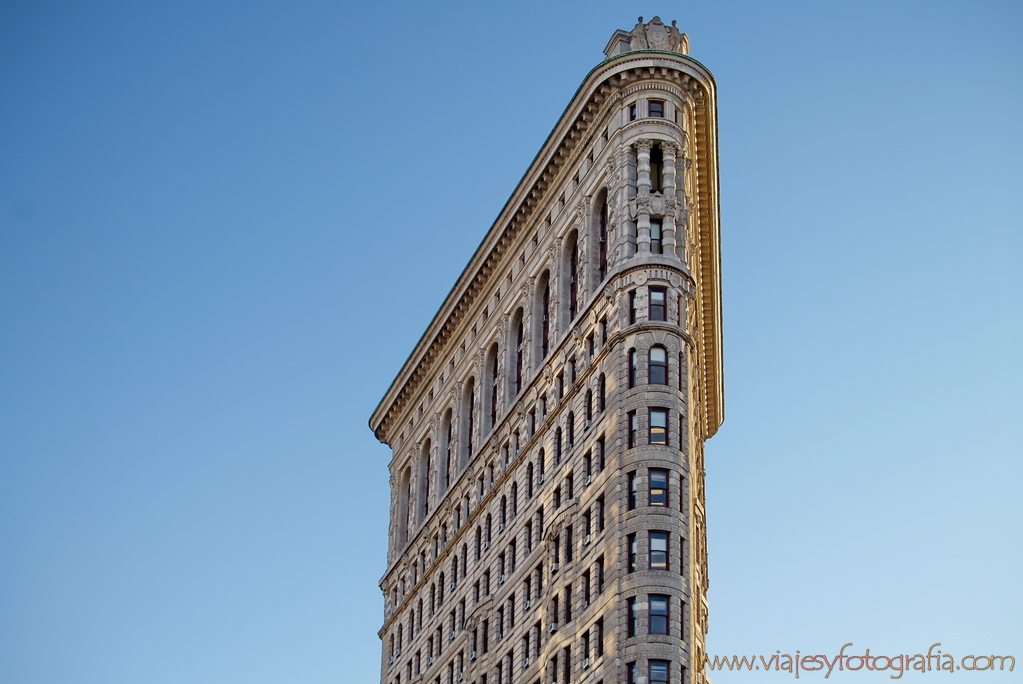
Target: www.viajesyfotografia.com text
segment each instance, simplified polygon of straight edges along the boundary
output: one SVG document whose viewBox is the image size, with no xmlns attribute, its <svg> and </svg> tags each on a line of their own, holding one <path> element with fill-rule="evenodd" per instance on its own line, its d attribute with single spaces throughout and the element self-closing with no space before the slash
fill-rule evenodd
<svg viewBox="0 0 1023 684">
<path fill-rule="evenodd" d="M 857 671 L 861 670 L 888 671 L 891 679 L 899 679 L 906 671 L 933 672 L 967 670 L 972 671 L 997 669 L 1013 671 L 1016 659 L 1010 655 L 964 655 L 957 662 L 952 654 L 940 652 L 940 642 L 931 645 L 926 654 L 902 654 L 894 656 L 871 655 L 869 648 L 861 655 L 849 655 L 844 652 L 852 643 L 842 645 L 838 654 L 830 657 L 822 654 L 812 655 L 801 655 L 799 649 L 793 654 L 783 654 L 779 651 L 767 658 L 763 656 L 704 656 L 704 666 L 706 670 L 771 671 L 783 670 L 794 674 L 797 679 L 801 672 L 823 672 L 826 679 L 835 671 Z"/>
</svg>

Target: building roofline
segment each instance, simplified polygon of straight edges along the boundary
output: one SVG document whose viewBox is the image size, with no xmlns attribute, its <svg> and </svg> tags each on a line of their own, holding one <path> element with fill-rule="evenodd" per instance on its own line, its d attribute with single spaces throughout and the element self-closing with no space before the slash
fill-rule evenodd
<svg viewBox="0 0 1023 684">
<path fill-rule="evenodd" d="M 689 66 L 707 91 L 713 111 L 713 139 L 706 141 L 711 145 L 712 181 L 715 189 L 710 195 L 714 202 L 708 227 L 712 233 L 713 243 L 704 246 L 712 250 L 709 268 L 710 320 L 704 322 L 714 327 L 709 336 L 712 348 L 708 361 L 715 380 L 708 389 L 715 395 L 708 406 L 707 437 L 712 436 L 723 419 L 723 398 L 721 388 L 720 250 L 718 212 L 717 108 L 716 83 L 710 71 L 698 61 L 687 55 L 661 50 L 644 50 L 626 52 L 606 58 L 588 72 L 488 230 L 370 417 L 369 426 L 380 442 L 388 443 L 388 437 L 381 432 L 383 423 L 403 391 L 415 378 L 417 370 L 465 296 L 498 246 L 539 179 L 563 144 L 566 135 L 578 119 L 579 111 L 604 81 L 624 69 L 642 66 L 633 62 L 668 57 L 671 61 Z M 479 291 L 485 286 L 486 277 L 480 284 Z"/>
</svg>

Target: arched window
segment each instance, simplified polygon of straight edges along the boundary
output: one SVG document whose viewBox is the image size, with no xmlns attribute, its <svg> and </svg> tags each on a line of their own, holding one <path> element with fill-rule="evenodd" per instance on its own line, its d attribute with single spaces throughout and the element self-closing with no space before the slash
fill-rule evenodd
<svg viewBox="0 0 1023 684">
<path fill-rule="evenodd" d="M 514 325 L 515 335 L 515 366 L 513 379 L 514 395 L 516 396 L 521 392 L 523 376 L 524 348 L 523 312 L 521 308 L 516 312 Z"/>
<path fill-rule="evenodd" d="M 480 558 L 481 554 L 482 540 L 482 529 L 478 526 L 475 532 L 475 561 L 478 562 Z"/>
<path fill-rule="evenodd" d="M 601 412 L 605 410 L 606 400 L 606 383 L 605 374 L 601 373 L 598 380 L 598 408 L 597 410 Z"/>
<path fill-rule="evenodd" d="M 563 437 L 563 431 L 560 426 L 556 429 L 555 436 L 555 450 L 554 463 L 559 464 L 562 455 Z"/>
<path fill-rule="evenodd" d="M 600 209 L 598 219 L 598 282 L 602 282 L 607 274 L 607 253 L 608 231 L 608 213 L 607 192 L 606 188 L 601 191 L 600 204 Z"/>
<path fill-rule="evenodd" d="M 577 234 L 573 233 L 570 239 L 568 247 L 569 277 L 568 289 L 569 311 L 568 321 L 574 320 L 577 312 L 579 284 L 578 271 L 578 243 Z"/>
<path fill-rule="evenodd" d="M 398 525 L 398 534 L 399 546 L 404 546 L 408 539 L 409 530 L 411 529 L 413 511 L 412 500 L 412 471 L 411 467 L 406 467 L 401 476 L 399 488 Z"/>
<path fill-rule="evenodd" d="M 527 464 L 526 489 L 526 495 L 527 499 L 532 498 L 533 492 L 534 464 L 531 462 Z"/>
<path fill-rule="evenodd" d="M 419 521 L 424 520 L 429 510 L 431 493 L 430 484 L 432 474 L 431 453 L 431 441 L 427 439 L 422 448 L 420 453 L 418 478 L 419 482 Z"/>
<path fill-rule="evenodd" d="M 545 272 L 541 277 L 540 291 L 540 309 L 539 314 L 540 328 L 540 358 L 545 359 L 549 353 L 550 347 L 550 332 L 551 296 L 549 278 L 549 272 Z"/>
<path fill-rule="evenodd" d="M 587 389 L 585 400 L 585 421 L 588 422 L 592 420 L 592 414 L 593 394 L 592 389 Z"/>
<path fill-rule="evenodd" d="M 545 452 L 543 448 L 541 448 L 538 453 L 537 468 L 538 466 L 538 478 L 537 480 L 538 484 L 544 482 L 545 466 Z"/>
<path fill-rule="evenodd" d="M 651 348 L 649 354 L 649 384 L 655 384 L 668 385 L 667 353 L 666 349 L 662 346 L 657 345 Z"/>
<path fill-rule="evenodd" d="M 637 377 L 638 355 L 635 349 L 629 349 L 629 371 L 628 386 L 630 389 L 636 387 L 637 381 Z"/>
<path fill-rule="evenodd" d="M 651 148 L 650 157 L 650 169 L 651 191 L 655 193 L 662 192 L 663 180 L 663 154 L 660 145 L 655 145 Z"/>
<path fill-rule="evenodd" d="M 574 444 L 575 419 L 574 412 L 569 412 L 567 423 L 567 441 L 568 449 L 572 448 Z"/>
<path fill-rule="evenodd" d="M 442 463 L 439 475 L 439 488 L 441 492 L 446 491 L 449 486 L 451 481 L 453 428 L 452 423 L 452 412 L 449 408 L 445 413 L 443 418 L 441 431 L 443 442 L 441 446 L 442 459 Z"/>
<path fill-rule="evenodd" d="M 467 463 L 473 454 L 474 448 L 475 416 L 475 382 L 474 378 L 470 378 L 467 383 L 463 395 L 463 425 L 465 432 L 465 437 L 462 441 L 464 442 L 465 446 L 463 454 L 463 464 Z"/>
<path fill-rule="evenodd" d="M 514 482 L 512 485 L 510 495 L 510 515 L 513 519 L 517 515 L 517 511 L 518 505 L 517 506 L 518 495 L 518 483 Z"/>
<path fill-rule="evenodd" d="M 499 382 L 498 369 L 498 346 L 496 343 L 491 346 L 487 357 L 489 404 L 488 424 L 486 430 L 492 429 L 496 426 L 498 411 L 498 386 Z"/>
</svg>

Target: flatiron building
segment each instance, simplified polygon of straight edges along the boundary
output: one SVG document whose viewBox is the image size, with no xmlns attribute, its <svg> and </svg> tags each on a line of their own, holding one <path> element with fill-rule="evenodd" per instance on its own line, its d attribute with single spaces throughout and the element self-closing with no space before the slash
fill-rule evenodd
<svg viewBox="0 0 1023 684">
<path fill-rule="evenodd" d="M 388 566 L 380 584 L 385 600 L 381 684 L 685 684 L 706 681 L 701 668 L 708 613 L 703 446 L 723 420 L 719 248 L 716 86 L 710 71 L 688 55 L 688 37 L 656 19 L 613 34 L 602 61 L 588 75 L 375 411 L 369 424 L 379 440 L 392 448 Z"/>
</svg>

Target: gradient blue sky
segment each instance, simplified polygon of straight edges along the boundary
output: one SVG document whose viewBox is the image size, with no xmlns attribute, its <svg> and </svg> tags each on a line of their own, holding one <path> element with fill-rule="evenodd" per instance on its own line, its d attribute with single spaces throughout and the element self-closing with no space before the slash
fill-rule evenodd
<svg viewBox="0 0 1023 684">
<path fill-rule="evenodd" d="M 951 653 L 1012 653 L 1023 663 L 1023 348 L 1023 5 L 1017 2 L 535 2 L 495 5 L 460 3 L 42 2 L 0 4 L 0 682 L 7 684 L 243 684 L 377 681 L 390 454 L 369 432 L 369 415 L 615 28 L 631 28 L 638 14 L 676 19 L 719 84 L 727 421 L 707 450 L 711 591 L 710 650 L 715 653 L 833 653 L 847 640 L 878 653 L 914 653 L 938 640 Z M 1018 681 L 1017 673 L 956 674 L 956 681 Z M 714 675 L 715 684 L 772 678 L 762 674 Z"/>
</svg>

